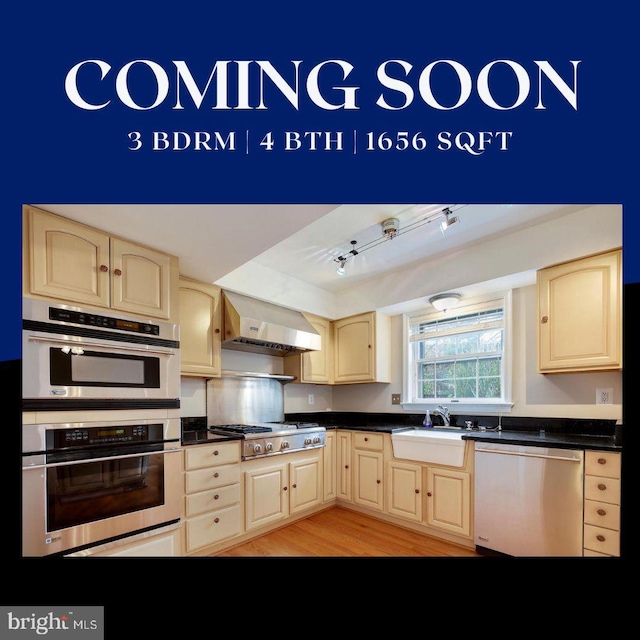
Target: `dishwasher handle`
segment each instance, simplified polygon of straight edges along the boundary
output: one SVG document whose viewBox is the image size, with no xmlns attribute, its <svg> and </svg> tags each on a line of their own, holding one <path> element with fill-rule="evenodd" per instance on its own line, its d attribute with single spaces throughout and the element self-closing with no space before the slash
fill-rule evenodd
<svg viewBox="0 0 640 640">
<path fill-rule="evenodd" d="M 547 459 L 579 463 L 582 461 L 579 457 L 559 456 L 539 453 L 515 451 L 494 449 L 475 448 L 476 453 L 480 452 L 504 455 Z"/>
</svg>

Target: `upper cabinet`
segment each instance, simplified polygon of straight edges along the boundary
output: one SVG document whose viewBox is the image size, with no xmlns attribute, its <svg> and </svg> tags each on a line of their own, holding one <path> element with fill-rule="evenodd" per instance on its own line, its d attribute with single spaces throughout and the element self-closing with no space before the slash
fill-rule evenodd
<svg viewBox="0 0 640 640">
<path fill-rule="evenodd" d="M 621 269 L 621 249 L 542 269 L 537 273 L 538 301 L 538 369 L 540 373 L 572 372 L 622 369 L 622 323 L 621 302 L 622 292 Z"/>
<path fill-rule="evenodd" d="M 390 365 L 390 318 L 378 312 L 373 311 L 333 321 L 334 357 L 334 383 L 341 384 L 375 382 L 390 382 L 391 378 Z"/>
<path fill-rule="evenodd" d="M 149 248 L 33 207 L 24 206 L 24 286 L 26 295 L 64 300 L 68 302 L 107 308 L 158 318 L 177 320 L 178 258 Z"/>
<path fill-rule="evenodd" d="M 181 277 L 179 285 L 181 365 L 181 374 L 185 376 L 210 377 L 221 377 L 221 291 L 219 287 L 186 279 Z"/>
<path fill-rule="evenodd" d="M 318 384 L 331 384 L 333 380 L 333 333 L 332 322 L 325 318 L 305 313 L 304 316 L 321 336 L 321 349 L 317 351 L 312 351 L 297 355 L 284 357 L 284 374 L 296 376 L 296 382 Z"/>
</svg>

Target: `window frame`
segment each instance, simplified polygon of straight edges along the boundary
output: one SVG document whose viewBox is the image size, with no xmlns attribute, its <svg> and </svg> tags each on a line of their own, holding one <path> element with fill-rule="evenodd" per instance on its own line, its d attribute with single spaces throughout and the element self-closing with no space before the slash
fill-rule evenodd
<svg viewBox="0 0 640 640">
<path fill-rule="evenodd" d="M 403 390 L 401 406 L 406 410 L 432 411 L 441 406 L 454 413 L 471 414 L 498 414 L 511 412 L 513 406 L 512 397 L 512 368 L 513 354 L 512 331 L 512 290 L 506 291 L 468 300 L 454 309 L 443 313 L 432 309 L 422 309 L 403 316 Z M 471 399 L 443 400 L 420 399 L 413 396 L 415 387 L 414 380 L 415 370 L 412 353 L 412 343 L 410 339 L 410 324 L 419 318 L 426 320 L 445 319 L 459 315 L 473 313 L 499 307 L 504 308 L 504 326 L 502 364 L 502 397 L 498 399 L 487 399 L 475 398 Z"/>
</svg>

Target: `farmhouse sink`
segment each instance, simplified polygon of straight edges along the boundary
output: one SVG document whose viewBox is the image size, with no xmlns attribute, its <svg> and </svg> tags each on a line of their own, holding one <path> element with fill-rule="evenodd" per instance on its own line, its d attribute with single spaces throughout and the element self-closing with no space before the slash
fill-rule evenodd
<svg viewBox="0 0 640 640">
<path fill-rule="evenodd" d="M 466 442 L 462 440 L 462 434 L 449 431 L 439 431 L 431 429 L 412 429 L 391 434 L 394 457 L 409 460 L 459 467 L 463 467 Z"/>
</svg>

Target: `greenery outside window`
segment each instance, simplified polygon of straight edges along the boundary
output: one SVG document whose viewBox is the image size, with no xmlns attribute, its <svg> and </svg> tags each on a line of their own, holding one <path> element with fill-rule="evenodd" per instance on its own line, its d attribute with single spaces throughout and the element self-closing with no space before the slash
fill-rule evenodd
<svg viewBox="0 0 640 640">
<path fill-rule="evenodd" d="M 447 312 L 428 312 L 406 318 L 407 350 L 405 393 L 405 408 L 436 408 L 439 404 L 454 409 L 463 405 L 458 411 L 504 411 L 510 409 L 510 293 L 492 300 L 461 306 Z"/>
</svg>

